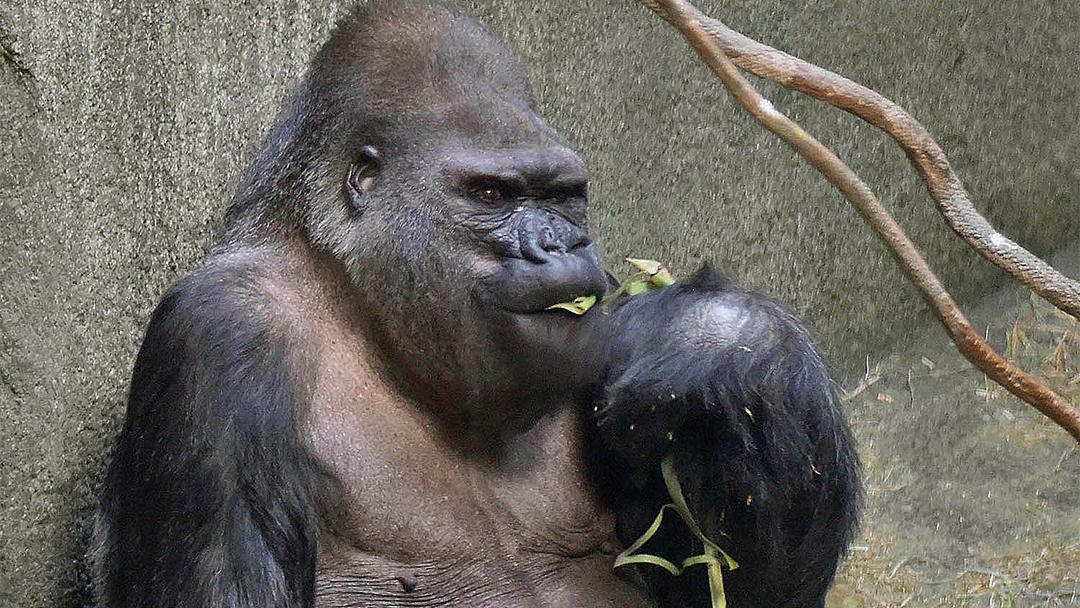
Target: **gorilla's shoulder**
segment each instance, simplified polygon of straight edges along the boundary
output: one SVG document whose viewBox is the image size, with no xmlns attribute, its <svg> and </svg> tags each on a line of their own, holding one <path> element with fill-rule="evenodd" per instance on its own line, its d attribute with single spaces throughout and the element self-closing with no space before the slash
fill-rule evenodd
<svg viewBox="0 0 1080 608">
<path fill-rule="evenodd" d="M 210 346 L 227 335 L 234 343 L 266 335 L 271 329 L 282 325 L 279 321 L 284 315 L 287 286 L 282 269 L 285 265 L 282 256 L 274 250 L 250 248 L 212 255 L 174 284 L 163 297 L 151 320 L 150 333 L 157 329 L 158 334 L 187 341 L 202 342 L 202 346 Z"/>
<path fill-rule="evenodd" d="M 128 419 L 146 420 L 149 425 L 186 425 L 191 421 L 228 419 L 256 425 L 258 417 L 236 418 L 242 413 L 265 415 L 267 403 L 284 404 L 281 381 L 299 361 L 290 349 L 291 336 L 283 334 L 274 320 L 277 308 L 268 293 L 276 260 L 266 252 L 247 250 L 212 255 L 172 286 L 164 296 L 151 317 L 142 346 L 136 359 L 129 399 Z M 173 422 L 178 410 L 188 422 Z M 264 400 L 263 404 L 252 404 L 252 398 Z"/>
</svg>

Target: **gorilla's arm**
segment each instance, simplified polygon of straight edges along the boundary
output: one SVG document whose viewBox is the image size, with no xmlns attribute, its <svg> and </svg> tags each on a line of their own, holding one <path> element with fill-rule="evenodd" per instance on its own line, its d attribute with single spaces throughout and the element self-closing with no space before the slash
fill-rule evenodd
<svg viewBox="0 0 1080 608">
<path fill-rule="evenodd" d="M 313 605 L 316 537 L 311 494 L 311 472 L 294 432 L 295 402 L 298 396 L 285 339 L 272 332 L 268 311 L 240 287 L 245 268 L 203 268 L 185 278 L 167 294 L 153 315 L 135 365 L 126 419 L 103 490 L 94 539 L 100 603 L 103 607 L 138 606 L 149 608 L 215 606 L 234 608 L 289 608 Z"/>
<path fill-rule="evenodd" d="M 730 287 L 706 269 L 687 282 L 624 300 L 612 314 L 605 378 L 596 398 L 594 420 L 610 462 L 625 463 L 633 474 L 617 490 L 620 536 L 628 544 L 646 529 L 662 505 L 670 500 L 659 473 L 661 457 L 672 451 L 678 475 L 690 509 L 708 537 L 742 565 L 738 570 L 724 572 L 727 594 L 735 606 L 820 606 L 855 523 L 859 495 L 858 464 L 831 379 L 799 321 L 771 299 Z M 693 566 L 677 580 L 656 567 L 640 567 L 661 606 L 709 605 L 705 569 Z M 702 551 L 681 525 L 665 525 L 656 540 L 645 547 L 676 561 Z"/>
</svg>

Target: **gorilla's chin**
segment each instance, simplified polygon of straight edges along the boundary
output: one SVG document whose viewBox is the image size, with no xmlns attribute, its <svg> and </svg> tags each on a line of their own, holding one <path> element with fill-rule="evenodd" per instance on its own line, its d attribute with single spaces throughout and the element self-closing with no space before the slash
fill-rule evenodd
<svg viewBox="0 0 1080 608">
<path fill-rule="evenodd" d="M 553 305 L 570 301 L 582 296 L 603 296 L 607 286 L 606 276 L 596 256 L 591 254 L 571 253 L 547 256 L 542 264 L 518 258 L 505 258 L 502 264 L 502 271 L 485 282 L 482 298 L 492 305 L 509 312 L 521 314 L 543 313 Z"/>
</svg>

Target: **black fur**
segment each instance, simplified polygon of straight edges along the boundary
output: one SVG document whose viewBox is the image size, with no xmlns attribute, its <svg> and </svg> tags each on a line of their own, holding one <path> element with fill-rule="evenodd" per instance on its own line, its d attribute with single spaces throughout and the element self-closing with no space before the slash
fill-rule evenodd
<svg viewBox="0 0 1080 608">
<path fill-rule="evenodd" d="M 182 279 L 162 300 L 153 315 L 135 365 L 126 419 L 104 486 L 94 537 L 99 601 L 106 606 L 311 607 L 315 568 L 315 510 L 311 484 L 315 474 L 296 438 L 296 404 L 303 401 L 304 381 L 284 365 L 286 351 L 297 347 L 274 333 L 272 319 L 252 304 L 241 287 L 256 272 L 257 261 L 220 261 Z"/>
<path fill-rule="evenodd" d="M 670 450 L 676 453 L 677 469 L 690 506 L 709 537 L 740 563 L 741 568 L 724 574 L 731 608 L 776 606 L 823 607 L 825 594 L 854 529 L 860 493 L 857 459 L 832 381 L 800 322 L 774 300 L 734 288 L 706 268 L 685 283 L 625 300 L 615 311 L 608 353 L 609 361 L 595 418 L 603 443 L 646 480 L 641 489 L 623 486 L 620 531 L 624 542 L 633 542 L 669 498 L 659 475 L 659 459 Z M 700 566 L 679 580 L 646 565 L 646 575 L 665 606 L 708 606 L 707 586 Z M 694 543 L 681 526 L 665 526 L 666 534 L 651 547 L 686 558 Z"/>
</svg>

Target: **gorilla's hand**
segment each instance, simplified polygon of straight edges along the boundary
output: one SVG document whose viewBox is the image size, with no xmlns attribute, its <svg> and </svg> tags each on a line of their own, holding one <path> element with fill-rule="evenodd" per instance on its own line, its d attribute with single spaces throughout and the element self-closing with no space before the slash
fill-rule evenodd
<svg viewBox="0 0 1080 608">
<path fill-rule="evenodd" d="M 603 444 L 630 465 L 631 479 L 645 483 L 620 516 L 620 529 L 628 543 L 644 530 L 662 504 L 670 500 L 658 476 L 662 456 L 673 451 L 678 475 L 690 509 L 707 535 L 743 566 L 730 574 L 729 595 L 750 606 L 815 606 L 823 597 L 855 522 L 858 499 L 857 461 L 832 382 L 800 322 L 776 302 L 762 296 L 730 287 L 706 269 L 686 282 L 624 300 L 612 314 L 607 341 L 605 378 L 594 407 L 594 419 Z M 702 590 L 682 576 L 676 587 L 692 595 Z"/>
<path fill-rule="evenodd" d="M 800 322 L 778 304 L 757 294 L 732 289 L 706 268 L 688 281 L 666 289 L 623 300 L 613 315 L 607 347 L 607 367 L 602 395 L 594 408 L 596 423 L 607 445 L 636 467 L 655 468 L 663 454 L 686 443 L 682 428 L 690 420 L 734 429 L 752 426 L 761 408 L 772 408 L 760 416 L 783 414 L 788 419 L 805 417 L 796 412 L 784 412 L 796 395 L 772 395 L 777 391 L 802 390 L 792 384 L 805 380 L 805 366 L 816 366 L 817 378 L 827 391 L 829 380 Z"/>
</svg>

